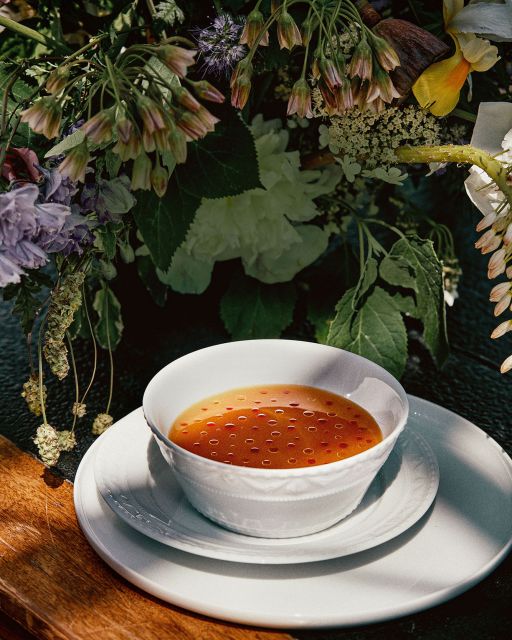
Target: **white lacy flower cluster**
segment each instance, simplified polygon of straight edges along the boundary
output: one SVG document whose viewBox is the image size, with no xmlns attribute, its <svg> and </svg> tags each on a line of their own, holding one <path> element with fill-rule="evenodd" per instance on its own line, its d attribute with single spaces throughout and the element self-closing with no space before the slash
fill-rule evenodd
<svg viewBox="0 0 512 640">
<path fill-rule="evenodd" d="M 347 179 L 352 182 L 359 173 L 364 177 L 375 178 L 398 185 L 407 177 L 396 168 L 395 149 L 405 144 L 424 145 L 435 145 L 440 143 L 441 126 L 437 119 L 429 113 L 412 105 L 403 108 L 389 107 L 380 113 L 353 109 L 340 116 L 331 116 L 329 126 L 321 125 L 319 129 L 319 142 L 321 148 L 327 147 L 338 158 Z"/>
<path fill-rule="evenodd" d="M 255 138 L 262 188 L 256 188 L 236 196 L 219 199 L 203 199 L 184 242 L 175 253 L 170 269 L 165 273 L 159 272 L 159 277 L 178 292 L 200 294 L 208 287 L 215 262 L 237 258 L 241 258 L 245 273 L 265 283 L 288 282 L 301 270 L 316 260 L 326 250 L 330 231 L 315 224 L 304 224 L 320 214 L 313 199 L 333 191 L 341 176 L 339 167 L 329 167 L 323 170 L 305 171 L 300 170 L 300 159 L 298 151 L 286 151 L 289 137 L 288 132 L 282 129 L 280 120 L 265 121 L 260 114 L 253 121 L 251 130 Z"/>
</svg>

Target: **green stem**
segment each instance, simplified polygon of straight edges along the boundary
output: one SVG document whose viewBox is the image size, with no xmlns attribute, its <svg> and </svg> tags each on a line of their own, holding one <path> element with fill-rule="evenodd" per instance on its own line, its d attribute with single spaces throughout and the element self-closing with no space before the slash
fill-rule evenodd
<svg viewBox="0 0 512 640">
<path fill-rule="evenodd" d="M 97 365 L 97 357 L 98 353 L 96 340 L 94 335 L 94 331 L 90 317 L 87 304 L 85 286 L 82 289 L 82 296 L 84 308 L 93 345 L 93 369 L 89 383 L 81 399 L 81 403 L 84 403 L 87 396 L 93 384 L 96 375 Z"/>
<path fill-rule="evenodd" d="M 38 32 L 7 17 L 0 15 L 0 25 L 23 36 L 27 37 L 46 46 L 51 49 L 63 50 L 67 50 L 67 47 L 61 43 Z"/>
<path fill-rule="evenodd" d="M 109 57 L 105 55 L 106 66 L 115 96 L 116 100 L 118 106 L 121 107 L 121 99 L 118 90 L 117 84 L 117 80 L 116 80 L 112 63 Z"/>
<path fill-rule="evenodd" d="M 77 415 L 76 411 L 78 406 L 79 400 L 79 386 L 73 347 L 72 346 L 72 342 L 70 337 L 69 332 L 66 332 L 66 336 L 68 343 L 69 347 L 73 373 L 75 386 L 75 410 L 73 413 L 74 416 L 71 431 L 73 432 L 75 428 L 77 419 Z"/>
<path fill-rule="evenodd" d="M 456 108 L 451 112 L 451 114 L 450 115 L 458 117 L 469 122 L 475 123 L 477 118 L 476 114 L 467 111 L 462 109 Z"/>
<path fill-rule="evenodd" d="M 395 154 L 399 162 L 410 163 L 451 162 L 469 164 L 478 166 L 485 171 L 506 197 L 509 203 L 512 203 L 512 185 L 507 182 L 508 172 L 505 166 L 494 157 L 484 151 L 469 145 L 443 145 L 439 146 L 403 146 L 395 150 Z"/>
</svg>

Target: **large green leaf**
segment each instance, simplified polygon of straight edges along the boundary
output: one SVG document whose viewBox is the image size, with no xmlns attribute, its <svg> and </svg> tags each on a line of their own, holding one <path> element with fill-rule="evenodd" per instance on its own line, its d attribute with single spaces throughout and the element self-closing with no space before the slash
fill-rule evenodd
<svg viewBox="0 0 512 640">
<path fill-rule="evenodd" d="M 392 284 L 415 289 L 416 295 L 416 303 L 414 315 L 423 322 L 424 330 L 424 340 L 437 362 L 441 364 L 447 356 L 448 350 L 442 271 L 442 265 L 435 252 L 432 241 L 413 236 L 408 238 L 402 238 L 394 244 L 389 253 L 389 260 L 400 260 L 400 265 L 405 260 L 415 273 L 415 279 L 413 283 L 408 277 L 402 280 L 398 277 Z"/>
<path fill-rule="evenodd" d="M 354 311 L 353 307 L 356 291 L 355 287 L 346 292 L 336 307 L 336 315 L 330 327 L 327 343 L 333 346 L 351 351 L 367 358 L 379 364 L 397 377 L 401 376 L 405 367 L 407 356 L 407 335 L 400 311 L 395 305 L 392 297 L 384 290 L 377 286 L 367 298 L 359 310 Z"/>
<path fill-rule="evenodd" d="M 164 307 L 167 297 L 168 287 L 160 281 L 156 273 L 154 264 L 153 263 L 149 256 L 138 255 L 136 261 L 138 274 L 147 290 L 157 305 Z"/>
<path fill-rule="evenodd" d="M 166 193 L 161 199 L 152 191 L 137 191 L 137 203 L 133 211 L 134 218 L 155 265 L 165 272 L 169 267 L 174 253 L 178 246 L 182 243 L 193 220 L 200 201 L 199 197 L 192 196 L 183 189 L 176 174 L 171 179 Z"/>
<path fill-rule="evenodd" d="M 188 158 L 185 165 L 177 167 L 176 171 L 179 175 L 181 187 L 196 197 L 217 198 L 237 195 L 254 188 L 261 187 L 256 149 L 253 137 L 249 129 L 235 110 L 231 108 L 217 125 L 214 132 L 210 133 L 204 138 L 188 145 Z"/>
<path fill-rule="evenodd" d="M 418 284 L 416 276 L 416 271 L 406 256 L 399 254 L 395 254 L 391 253 L 384 257 L 379 268 L 381 278 L 392 285 L 407 288 L 411 288 L 417 292 L 418 290 Z"/>
<path fill-rule="evenodd" d="M 259 338 L 278 338 L 284 329 L 289 326 L 293 318 L 293 313 L 297 296 L 295 286 L 291 283 L 266 285 L 254 279 L 242 276 L 234 279 L 222 299 L 220 306 L 220 314 L 227 330 L 235 340 Z"/>
<path fill-rule="evenodd" d="M 94 327 L 97 341 L 100 346 L 105 349 L 114 349 L 120 341 L 124 327 L 121 315 L 121 306 L 117 298 L 108 285 L 104 284 L 103 288 L 98 290 L 93 302 L 93 307 L 99 317 Z"/>
<path fill-rule="evenodd" d="M 378 266 L 377 261 L 373 258 L 368 258 L 366 262 L 358 283 L 355 288 L 355 292 L 353 298 L 353 307 L 354 309 L 358 307 L 360 302 L 368 292 L 376 281 L 378 273 Z"/>
</svg>

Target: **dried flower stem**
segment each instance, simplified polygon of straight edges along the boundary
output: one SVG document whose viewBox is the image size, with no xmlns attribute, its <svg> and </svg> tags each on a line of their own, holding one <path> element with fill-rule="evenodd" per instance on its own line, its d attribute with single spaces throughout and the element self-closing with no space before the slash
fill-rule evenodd
<svg viewBox="0 0 512 640">
<path fill-rule="evenodd" d="M 90 390 L 95 379 L 97 367 L 97 360 L 98 352 L 97 345 L 92 324 L 88 310 L 85 292 L 85 288 L 83 286 L 82 291 L 82 296 L 84 308 L 90 332 L 93 345 L 93 368 L 90 380 L 88 385 L 79 403 L 84 403 L 87 395 Z"/>
<path fill-rule="evenodd" d="M 79 403 L 79 386 L 76 365 L 72 343 L 69 333 L 66 330 L 66 337 L 69 347 L 71 361 L 75 387 L 75 405 Z M 71 432 L 75 432 L 74 431 L 76 425 L 77 417 L 76 411 L 74 414 Z"/>
<path fill-rule="evenodd" d="M 44 396 L 43 383 L 43 373 L 42 350 L 42 337 L 41 330 L 39 334 L 38 347 L 38 364 L 39 386 L 39 391 L 41 410 L 44 425 L 48 425 L 46 416 Z"/>
</svg>

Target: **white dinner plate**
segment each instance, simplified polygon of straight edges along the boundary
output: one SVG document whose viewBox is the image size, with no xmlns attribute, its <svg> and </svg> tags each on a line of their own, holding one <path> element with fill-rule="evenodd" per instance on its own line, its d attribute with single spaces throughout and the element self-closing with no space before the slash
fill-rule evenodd
<svg viewBox="0 0 512 640">
<path fill-rule="evenodd" d="M 466 420 L 447 410 L 415 397 L 410 397 L 410 415 L 408 428 L 421 433 L 433 449 L 440 467 L 440 486 L 434 503 L 427 515 L 398 537 L 375 548 L 345 557 L 318 562 L 287 565 L 261 565 L 226 562 L 184 552 L 157 542 L 138 532 L 115 515 L 98 493 L 94 475 L 94 458 L 101 444 L 101 438 L 91 447 L 81 462 L 75 481 L 75 506 L 80 526 L 94 549 L 116 571 L 139 588 L 178 606 L 203 614 L 238 623 L 284 628 L 345 626 L 378 622 L 423 610 L 456 596 L 487 576 L 506 556 L 512 542 L 512 461 L 488 435 Z"/>
<path fill-rule="evenodd" d="M 99 492 L 116 514 L 137 530 L 162 543 L 186 551 L 213 558 L 239 562 L 283 564 L 318 561 L 347 555 L 374 547 L 399 535 L 420 519 L 429 508 L 436 494 L 439 482 L 439 470 L 434 454 L 424 439 L 411 429 L 402 434 L 392 454 L 371 486 L 359 508 L 348 517 L 326 530 L 307 536 L 279 539 L 267 539 L 239 534 L 228 530 L 214 523 L 195 510 L 186 499 L 169 466 L 162 456 L 140 408 L 124 418 L 110 428 L 98 443 L 94 457 L 95 479 Z"/>
</svg>

